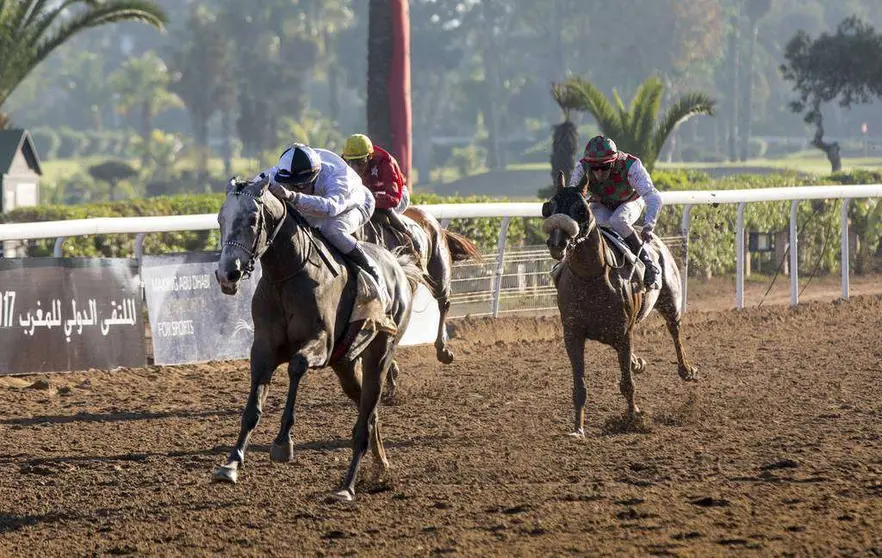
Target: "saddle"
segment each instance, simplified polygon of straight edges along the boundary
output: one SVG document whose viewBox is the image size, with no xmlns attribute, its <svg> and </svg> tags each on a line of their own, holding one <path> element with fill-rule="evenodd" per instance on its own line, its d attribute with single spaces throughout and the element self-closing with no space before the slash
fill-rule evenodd
<svg viewBox="0 0 882 558">
<path fill-rule="evenodd" d="M 398 331 L 397 325 L 377 298 L 369 295 L 372 289 L 369 285 L 364 273 L 358 266 L 348 261 L 345 255 L 341 254 L 351 272 L 355 275 L 358 294 L 346 327 L 335 343 L 335 349 L 329 360 L 329 365 L 341 360 L 351 361 L 357 358 L 376 336 L 379 332 L 383 332 L 395 335 Z M 318 242 L 317 238 L 324 238 L 319 230 L 310 228 L 311 243 L 321 262 L 312 261 L 312 253 L 309 260 L 316 265 L 325 264 L 335 277 L 339 275 L 340 268 L 334 257 L 335 249 L 328 241 Z"/>
<path fill-rule="evenodd" d="M 621 236 L 614 230 L 604 225 L 597 227 L 605 238 L 605 258 L 608 265 L 615 268 L 620 268 L 628 261 L 634 268 L 634 274 L 642 279 L 646 267 L 632 251 Z"/>
<path fill-rule="evenodd" d="M 645 266 L 627 245 L 622 237 L 613 229 L 605 225 L 599 225 L 598 229 L 605 239 L 604 246 L 604 257 L 608 266 L 617 269 L 622 268 L 626 262 L 631 264 L 633 271 L 631 277 L 635 290 L 640 291 L 644 290 L 643 277 L 645 270 Z M 561 270 L 561 266 L 559 262 L 553 268 L 551 274 L 556 283 Z M 657 255 L 647 245 L 644 249 L 649 253 L 651 258 L 657 262 Z"/>
</svg>

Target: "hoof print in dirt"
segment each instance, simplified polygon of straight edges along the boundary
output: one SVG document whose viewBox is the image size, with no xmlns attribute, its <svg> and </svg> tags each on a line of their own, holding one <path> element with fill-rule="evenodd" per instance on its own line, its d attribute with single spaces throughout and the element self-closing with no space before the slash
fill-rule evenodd
<svg viewBox="0 0 882 558">
<path fill-rule="evenodd" d="M 690 501 L 694 505 L 704 507 L 726 507 L 730 504 L 728 500 L 722 499 L 718 499 L 709 496 Z"/>
<path fill-rule="evenodd" d="M 789 459 L 784 459 L 776 462 L 764 465 L 759 469 L 766 471 L 784 469 L 794 469 L 799 467 L 799 463 L 793 460 Z"/>
</svg>

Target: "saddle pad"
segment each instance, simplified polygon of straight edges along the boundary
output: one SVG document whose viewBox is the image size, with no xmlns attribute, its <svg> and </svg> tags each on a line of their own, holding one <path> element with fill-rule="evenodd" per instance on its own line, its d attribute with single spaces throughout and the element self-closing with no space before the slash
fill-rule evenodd
<svg viewBox="0 0 882 558">
<path fill-rule="evenodd" d="M 346 330 L 338 342 L 328 364 L 332 364 L 341 359 L 350 361 L 356 359 L 375 337 L 378 333 L 382 332 L 394 335 L 398 332 L 398 328 L 393 319 L 386 313 L 377 299 L 357 300 L 355 304 Z M 358 282 L 365 282 L 362 272 L 358 272 Z M 364 285 L 359 285 L 360 289 Z"/>
</svg>

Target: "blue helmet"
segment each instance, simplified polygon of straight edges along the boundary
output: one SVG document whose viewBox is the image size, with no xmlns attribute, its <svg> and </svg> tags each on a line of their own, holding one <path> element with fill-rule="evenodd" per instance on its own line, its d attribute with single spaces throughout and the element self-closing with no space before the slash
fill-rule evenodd
<svg viewBox="0 0 882 558">
<path fill-rule="evenodd" d="M 275 182 L 288 186 L 305 186 L 315 181 L 321 169 L 321 160 L 317 152 L 305 144 L 294 143 L 282 153 L 277 166 L 277 171 L 274 177 Z"/>
</svg>

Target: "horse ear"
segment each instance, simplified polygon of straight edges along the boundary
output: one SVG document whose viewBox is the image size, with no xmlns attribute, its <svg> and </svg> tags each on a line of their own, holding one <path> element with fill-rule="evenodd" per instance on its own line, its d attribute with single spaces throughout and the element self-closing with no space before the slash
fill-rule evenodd
<svg viewBox="0 0 882 558">
<path fill-rule="evenodd" d="M 226 191 L 227 194 L 229 194 L 236 189 L 238 180 L 238 176 L 235 176 L 230 178 L 227 184 Z"/>
<path fill-rule="evenodd" d="M 559 192 L 565 187 L 565 177 L 563 171 L 557 171 L 555 178 L 555 183 L 556 191 Z"/>
</svg>

